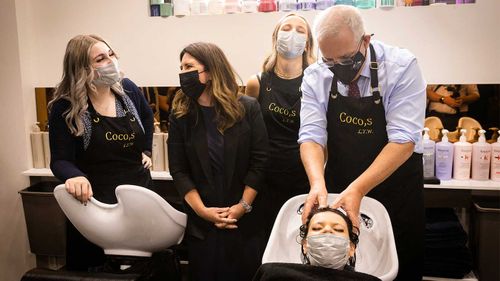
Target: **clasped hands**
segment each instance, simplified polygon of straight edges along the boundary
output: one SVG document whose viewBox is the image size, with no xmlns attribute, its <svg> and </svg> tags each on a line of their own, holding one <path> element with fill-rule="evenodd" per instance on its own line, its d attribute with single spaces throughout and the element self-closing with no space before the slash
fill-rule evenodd
<svg viewBox="0 0 500 281">
<path fill-rule="evenodd" d="M 234 229 L 238 228 L 237 224 L 236 224 L 239 219 L 245 214 L 245 210 L 243 206 L 239 203 L 238 203 L 230 207 L 222 207 L 224 208 L 216 207 L 204 207 L 198 215 L 204 219 L 208 221 L 213 223 L 217 228 L 222 229 Z"/>
</svg>

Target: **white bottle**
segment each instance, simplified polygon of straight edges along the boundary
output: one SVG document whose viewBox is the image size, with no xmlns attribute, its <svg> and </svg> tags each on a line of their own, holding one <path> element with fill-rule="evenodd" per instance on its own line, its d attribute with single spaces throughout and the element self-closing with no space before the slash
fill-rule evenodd
<svg viewBox="0 0 500 281">
<path fill-rule="evenodd" d="M 435 142 L 432 140 L 430 140 L 428 132 L 429 132 L 429 128 L 425 127 L 427 128 L 424 128 L 424 134 L 422 142 L 423 148 L 423 169 L 424 177 L 427 178 L 434 177 L 435 159 Z"/>
<path fill-rule="evenodd" d="M 453 163 L 454 147 L 448 140 L 447 133 L 448 135 L 448 130 L 442 128 L 442 134 L 443 136 L 440 142 L 436 143 L 435 148 L 436 160 L 435 158 L 436 166 L 436 177 L 441 180 L 449 180 L 451 179 Z"/>
<path fill-rule="evenodd" d="M 190 14 L 190 0 L 173 0 L 174 16 L 189 16 Z"/>
<path fill-rule="evenodd" d="M 43 135 L 41 131 L 40 132 L 39 122 L 36 122 L 32 127 L 32 131 L 30 135 L 31 142 L 32 154 L 33 168 L 43 168 L 45 167 L 45 163 L 43 145 Z"/>
<path fill-rule="evenodd" d="M 471 163 L 472 145 L 466 141 L 466 129 L 461 129 L 460 131 L 461 135 L 458 142 L 454 142 L 454 155 L 453 174 L 453 178 L 459 180 L 466 180 L 470 179 Z"/>
<path fill-rule="evenodd" d="M 214 15 L 223 14 L 224 12 L 225 1 L 223 0 L 209 0 L 208 3 L 208 12 L 210 15 Z"/>
<path fill-rule="evenodd" d="M 254 0 L 242 0 L 241 3 L 241 9 L 243 13 L 257 13 L 258 11 L 258 1 Z"/>
<path fill-rule="evenodd" d="M 50 144 L 49 133 L 47 132 L 41 132 L 42 134 L 43 143 L 44 157 L 45 168 L 50 168 L 50 155 L 51 157 L 50 148 Z"/>
<path fill-rule="evenodd" d="M 155 171 L 163 171 L 165 170 L 164 151 L 164 146 L 163 144 L 164 138 L 159 127 L 159 123 L 155 121 L 154 127 L 155 131 L 153 135 L 152 148 L 152 170 Z"/>
<path fill-rule="evenodd" d="M 488 180 L 489 178 L 491 151 L 492 149 L 490 144 L 486 142 L 485 135 L 485 130 L 480 129 L 479 132 L 479 137 L 478 142 L 472 144 L 472 180 Z"/>
<path fill-rule="evenodd" d="M 500 137 L 499 137 L 496 142 L 494 142 L 491 146 L 492 150 L 491 161 L 491 179 L 494 181 L 500 181 Z"/>
<path fill-rule="evenodd" d="M 191 15 L 204 15 L 208 14 L 208 9 L 206 0 L 192 0 L 191 5 L 191 10 L 190 8 Z"/>
</svg>

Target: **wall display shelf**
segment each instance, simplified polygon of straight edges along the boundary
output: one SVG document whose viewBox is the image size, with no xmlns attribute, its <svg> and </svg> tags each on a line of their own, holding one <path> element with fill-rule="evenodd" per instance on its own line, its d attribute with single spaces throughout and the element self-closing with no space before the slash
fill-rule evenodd
<svg viewBox="0 0 500 281">
<path fill-rule="evenodd" d="M 463 281 L 479 281 L 473 272 L 471 272 L 465 276 L 461 279 L 446 278 L 436 277 L 431 277 L 425 276 L 423 277 L 423 281 Z"/>
<path fill-rule="evenodd" d="M 33 168 L 28 170 L 27 170 L 22 173 L 23 175 L 31 177 L 54 177 L 54 176 L 50 169 L 46 168 L 38 169 Z M 168 181 L 172 180 L 172 177 L 169 172 L 161 171 L 151 171 L 151 175 L 153 180 L 164 180 Z"/>
</svg>

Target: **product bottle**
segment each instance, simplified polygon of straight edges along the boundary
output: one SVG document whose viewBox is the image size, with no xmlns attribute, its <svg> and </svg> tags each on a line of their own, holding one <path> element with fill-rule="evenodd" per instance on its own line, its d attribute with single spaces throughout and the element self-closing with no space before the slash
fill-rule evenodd
<svg viewBox="0 0 500 281">
<path fill-rule="evenodd" d="M 241 4 L 242 12 L 247 13 L 254 13 L 258 12 L 258 2 L 255 0 L 242 0 Z"/>
<path fill-rule="evenodd" d="M 348 5 L 355 6 L 355 1 L 353 0 L 336 0 L 335 3 L 335 5 Z"/>
<path fill-rule="evenodd" d="M 298 10 L 308 11 L 309 10 L 315 10 L 316 8 L 316 0 L 298 0 Z"/>
<path fill-rule="evenodd" d="M 40 132 L 39 122 L 36 122 L 32 127 L 30 137 L 31 141 L 32 155 L 33 164 L 33 168 L 43 168 L 45 167 L 45 163 L 43 145 L 43 136 L 41 130 Z"/>
<path fill-rule="evenodd" d="M 394 7 L 395 5 L 395 0 L 380 0 L 379 7 L 384 7 L 388 8 L 389 7 Z"/>
<path fill-rule="evenodd" d="M 212 15 L 224 14 L 224 0 L 209 0 L 208 3 L 208 13 Z"/>
<path fill-rule="evenodd" d="M 460 131 L 461 135 L 458 142 L 454 142 L 454 157 L 453 174 L 453 178 L 459 180 L 466 180 L 470 179 L 471 163 L 472 145 L 466 141 L 466 129 L 461 129 Z"/>
<path fill-rule="evenodd" d="M 190 1 L 188 0 L 173 0 L 174 6 L 173 4 L 174 14 L 176 16 L 189 16 L 190 14 Z"/>
<path fill-rule="evenodd" d="M 451 179 L 453 163 L 454 147 L 448 140 L 447 133 L 448 135 L 448 130 L 444 129 L 441 131 L 443 136 L 440 142 L 436 143 L 435 148 L 436 160 L 435 158 L 436 164 L 436 177 L 441 180 L 449 180 Z"/>
<path fill-rule="evenodd" d="M 172 0 L 165 0 L 165 3 L 161 4 L 160 5 L 160 16 L 165 17 L 172 16 L 173 14 L 173 9 Z"/>
<path fill-rule="evenodd" d="M 356 2 L 355 3 L 357 8 L 362 9 L 366 9 L 375 8 L 375 0 L 356 0 Z"/>
<path fill-rule="evenodd" d="M 278 3 L 278 10 L 281 11 L 285 12 L 296 11 L 298 6 L 297 1 L 298 0 L 280 0 Z"/>
<path fill-rule="evenodd" d="M 427 178 L 434 177 L 435 159 L 435 142 L 429 138 L 428 131 L 429 133 L 429 128 L 425 127 L 427 128 L 424 128 L 424 134 L 422 142 L 423 146 L 423 165 L 424 165 L 423 169 L 424 177 Z"/>
<path fill-rule="evenodd" d="M 472 180 L 488 180 L 489 178 L 490 163 L 491 153 L 491 145 L 486 142 L 485 135 L 485 130 L 480 129 L 479 132 L 479 137 L 478 142 L 472 144 Z"/>
<path fill-rule="evenodd" d="M 500 181 L 500 137 L 496 140 L 498 141 L 491 144 L 492 151 L 491 160 L 491 179 L 495 181 Z"/>
<path fill-rule="evenodd" d="M 316 3 L 316 10 L 324 10 L 334 5 L 335 4 L 335 0 L 317 0 Z"/>
<path fill-rule="evenodd" d="M 164 147 L 163 142 L 164 138 L 159 127 L 159 123 L 155 121 L 154 128 L 152 147 L 152 171 L 164 171 L 165 169 L 164 162 L 165 164 L 164 157 Z"/>
<path fill-rule="evenodd" d="M 277 11 L 277 8 L 275 0 L 261 0 L 258 7 L 258 11 L 261 12 L 272 12 Z"/>
<path fill-rule="evenodd" d="M 208 6 L 206 0 L 192 0 L 191 5 L 190 12 L 191 10 L 191 15 L 204 15 L 208 14 Z"/>
<path fill-rule="evenodd" d="M 240 11 L 240 5 L 239 0 L 225 0 L 224 13 L 226 14 L 230 14 L 239 13 Z"/>
</svg>

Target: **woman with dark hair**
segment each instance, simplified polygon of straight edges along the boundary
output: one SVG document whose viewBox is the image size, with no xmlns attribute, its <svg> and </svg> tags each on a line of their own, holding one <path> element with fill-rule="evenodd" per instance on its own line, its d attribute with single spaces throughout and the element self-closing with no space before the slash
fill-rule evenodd
<svg viewBox="0 0 500 281">
<path fill-rule="evenodd" d="M 381 279 L 364 273 L 354 271 L 356 259 L 355 251 L 358 243 L 358 228 L 353 225 L 352 222 L 342 209 L 334 209 L 327 207 L 323 208 L 313 209 L 309 214 L 305 223 L 300 226 L 301 250 L 303 264 L 287 263 L 266 263 L 261 266 L 254 277 L 253 281 L 276 281 L 280 280 L 295 281 L 376 281 Z"/>
<path fill-rule="evenodd" d="M 353 225 L 350 219 L 342 210 L 327 207 L 323 208 L 319 208 L 309 214 L 305 224 L 300 227 L 300 232 L 303 260 L 304 264 L 309 264 L 317 266 L 354 271 L 355 261 L 356 261 L 355 252 L 359 240 L 358 237 L 359 229 Z"/>
<path fill-rule="evenodd" d="M 235 73 L 221 49 L 212 43 L 193 43 L 184 48 L 180 54 L 181 70 L 179 75 L 181 88 L 174 98 L 170 120 L 168 144 L 170 170 L 176 187 L 184 201 L 188 216 L 187 235 L 186 239 L 187 243 L 191 280 L 250 280 L 259 266 L 263 251 L 261 230 L 257 214 L 262 210 L 259 206 L 257 193 L 261 190 L 267 151 L 267 136 L 259 105 L 255 99 L 240 94 Z"/>
</svg>

